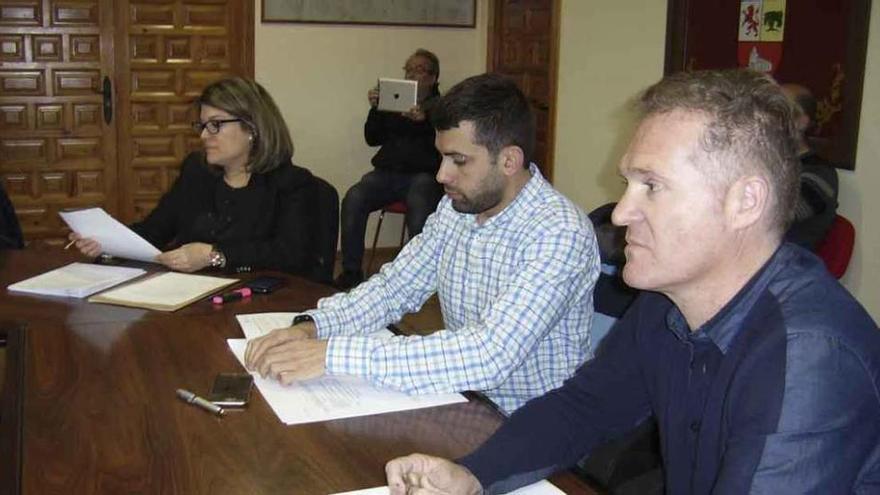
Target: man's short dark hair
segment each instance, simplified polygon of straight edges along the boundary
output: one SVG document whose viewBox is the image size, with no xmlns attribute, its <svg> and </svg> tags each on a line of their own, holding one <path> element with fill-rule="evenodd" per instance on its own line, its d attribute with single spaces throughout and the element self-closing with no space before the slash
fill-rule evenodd
<svg viewBox="0 0 880 495">
<path fill-rule="evenodd" d="M 794 107 L 777 83 L 768 76 L 751 70 L 711 70 L 686 72 L 670 75 L 646 90 L 639 102 L 642 119 L 679 110 L 703 115 L 708 119 L 698 147 L 696 158 L 709 163 L 701 171 L 708 176 L 728 184 L 746 174 L 756 172 L 764 176 L 770 184 L 771 223 L 781 233 L 785 232 L 793 216 L 798 192 L 799 162 L 797 156 L 798 129 L 794 117 Z"/>
<path fill-rule="evenodd" d="M 428 50 L 423 48 L 419 48 L 409 57 L 414 57 L 416 56 L 421 57 L 427 60 L 431 66 L 429 69 L 430 71 L 429 73 L 439 80 L 440 72 L 440 66 L 439 59 L 436 54 Z"/>
<path fill-rule="evenodd" d="M 515 145 L 522 149 L 524 156 L 524 167 L 528 168 L 535 146 L 535 125 L 530 103 L 512 79 L 496 74 L 483 74 L 466 79 L 452 87 L 434 106 L 431 113 L 432 123 L 439 132 L 457 127 L 464 121 L 472 121 L 475 128 L 474 143 L 486 147 L 494 159 L 505 146 Z"/>
</svg>

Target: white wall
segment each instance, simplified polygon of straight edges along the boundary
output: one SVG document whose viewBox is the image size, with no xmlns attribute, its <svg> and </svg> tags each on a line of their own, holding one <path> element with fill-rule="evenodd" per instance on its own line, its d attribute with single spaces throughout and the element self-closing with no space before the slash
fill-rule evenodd
<svg viewBox="0 0 880 495">
<path fill-rule="evenodd" d="M 261 23 L 260 1 L 256 3 L 255 49 L 255 77 L 275 98 L 291 130 L 295 147 L 294 162 L 308 168 L 334 185 L 341 196 L 371 168 L 370 159 L 376 151 L 364 143 L 363 126 L 369 108 L 366 97 L 367 90 L 374 86 L 378 77 L 403 77 L 402 68 L 407 57 L 417 48 L 425 48 L 438 55 L 441 67 L 440 84 L 442 92 L 463 78 L 486 71 L 486 51 L 487 1 L 478 0 L 477 28 L 398 27 L 378 26 L 284 24 Z M 379 245 L 397 244 L 401 225 L 400 215 L 389 215 Z M 371 240 L 374 228 L 372 222 L 366 230 Z"/>
<path fill-rule="evenodd" d="M 629 105 L 630 99 L 647 86 L 662 77 L 665 39 L 666 2 L 658 0 L 589 0 L 562 0 L 556 139 L 554 170 L 555 186 L 588 211 L 604 203 L 616 200 L 622 191 L 621 183 L 616 173 L 617 161 L 627 143 L 633 120 Z"/>
</svg>

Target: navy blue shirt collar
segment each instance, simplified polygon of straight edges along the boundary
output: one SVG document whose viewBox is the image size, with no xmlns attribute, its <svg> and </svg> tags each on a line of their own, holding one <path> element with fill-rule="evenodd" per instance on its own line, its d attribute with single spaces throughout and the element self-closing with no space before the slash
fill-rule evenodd
<svg viewBox="0 0 880 495">
<path fill-rule="evenodd" d="M 666 316 L 666 323 L 669 330 L 681 341 L 710 339 L 719 349 L 722 353 L 726 353 L 739 332 L 743 329 L 742 321 L 748 313 L 747 309 L 752 307 L 756 299 L 764 290 L 779 269 L 792 256 L 791 248 L 782 243 L 768 260 L 721 310 L 694 332 L 692 332 L 684 316 L 677 306 L 673 305 Z"/>
</svg>

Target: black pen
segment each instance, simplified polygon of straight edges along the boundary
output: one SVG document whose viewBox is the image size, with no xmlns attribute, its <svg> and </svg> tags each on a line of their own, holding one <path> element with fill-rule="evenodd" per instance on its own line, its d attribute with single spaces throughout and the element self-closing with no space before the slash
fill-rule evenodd
<svg viewBox="0 0 880 495">
<path fill-rule="evenodd" d="M 251 289 L 247 287 L 236 289 L 229 293 L 212 297 L 211 301 L 215 304 L 221 304 L 232 301 L 239 300 L 246 297 L 250 297 L 252 293 Z"/>
<path fill-rule="evenodd" d="M 177 389 L 176 394 L 182 400 L 219 416 L 223 416 L 224 412 L 223 408 L 185 389 Z"/>
</svg>

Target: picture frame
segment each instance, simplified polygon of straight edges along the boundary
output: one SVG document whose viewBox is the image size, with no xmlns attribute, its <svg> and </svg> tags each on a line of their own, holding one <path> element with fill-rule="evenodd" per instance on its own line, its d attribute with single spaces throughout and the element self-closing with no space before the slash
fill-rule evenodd
<svg viewBox="0 0 880 495">
<path fill-rule="evenodd" d="M 443 27 L 472 28 L 476 27 L 476 0 L 273 0 L 262 0 L 262 23 L 349 24 Z"/>
<path fill-rule="evenodd" d="M 744 41 L 744 31 L 748 26 L 744 15 L 751 6 L 756 13 L 774 12 L 771 17 L 755 15 L 754 19 L 762 23 L 770 21 L 769 28 L 778 28 L 785 33 L 777 33 L 771 50 L 751 53 L 752 59 L 765 68 L 772 67 L 771 74 L 781 83 L 795 83 L 808 87 L 818 101 L 817 126 L 808 138 L 815 151 L 839 168 L 854 170 L 857 146 L 871 4 L 871 0 L 847 0 L 816 2 L 801 2 L 794 0 L 721 0 L 710 2 L 695 0 L 668 0 L 665 74 L 686 70 L 733 68 L 744 65 L 744 60 L 755 47 L 764 50 L 773 43 Z"/>
</svg>

